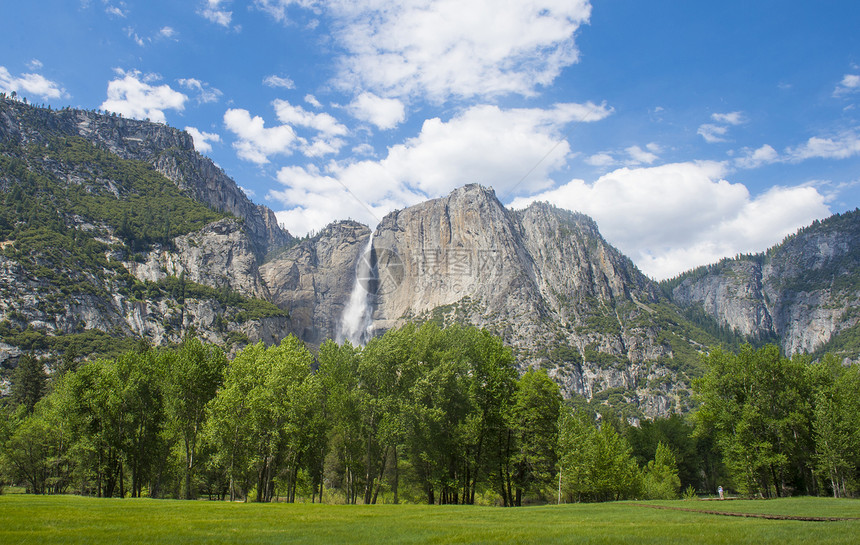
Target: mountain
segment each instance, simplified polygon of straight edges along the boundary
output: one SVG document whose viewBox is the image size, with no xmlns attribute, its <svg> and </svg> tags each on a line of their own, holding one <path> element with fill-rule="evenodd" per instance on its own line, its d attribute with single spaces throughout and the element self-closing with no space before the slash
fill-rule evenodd
<svg viewBox="0 0 860 545">
<path fill-rule="evenodd" d="M 696 269 L 662 284 L 675 303 L 684 307 L 699 309 L 725 326 L 753 339 L 776 341 L 786 354 L 809 352 L 833 351 L 846 358 L 856 359 L 860 350 L 860 230 L 860 211 L 856 210 L 816 222 L 763 253 L 726 259 L 716 264 Z"/>
<path fill-rule="evenodd" d="M 4 97 L 0 102 L 0 141 L 6 146 L 47 146 L 58 140 L 79 139 L 120 159 L 138 161 L 150 165 L 188 195 L 215 210 L 223 211 L 243 220 L 243 227 L 254 245 L 255 251 L 262 256 L 269 251 L 290 244 L 292 236 L 278 226 L 274 213 L 266 207 L 252 203 L 234 181 L 212 162 L 195 151 L 192 138 L 188 133 L 165 125 L 124 118 L 114 115 L 74 109 L 52 110 L 30 106 Z"/>
<path fill-rule="evenodd" d="M 764 254 L 723 261 L 658 285 L 602 237 L 596 223 L 586 216 L 538 202 L 523 210 L 507 210 L 490 189 L 470 184 L 440 198 L 388 214 L 374 230 L 353 221 L 336 221 L 312 237 L 298 240 L 279 227 L 271 210 L 250 202 L 239 187 L 209 160 L 194 151 L 190 135 L 164 125 L 71 109 L 51 111 L 0 97 L 0 367 L 8 373 L 22 353 L 33 353 L 51 366 L 85 357 L 114 354 L 143 341 L 156 345 L 174 344 L 190 331 L 233 352 L 252 341 L 278 342 L 292 332 L 314 348 L 329 338 L 359 342 L 409 321 L 476 324 L 502 337 L 512 348 L 521 368 L 542 367 L 558 382 L 566 396 L 595 404 L 622 406 L 631 417 L 655 416 L 690 408 L 689 383 L 700 374 L 700 354 L 711 346 L 778 341 L 788 351 L 835 349 L 854 359 L 860 351 L 857 308 L 858 213 L 845 214 L 811 226 Z"/>
<path fill-rule="evenodd" d="M 175 342 L 192 329 L 211 341 L 230 346 L 260 340 L 275 342 L 290 333 L 288 314 L 268 301 L 269 293 L 259 274 L 258 264 L 269 252 L 293 243 L 293 237 L 276 225 L 272 210 L 251 203 L 238 186 L 213 164 L 194 151 L 190 135 L 167 126 L 80 110 L 51 111 L 0 97 L 0 332 L 0 362 L 11 366 L 23 350 L 41 356 L 107 354 L 123 349 L 135 338 L 158 344 Z"/>
<path fill-rule="evenodd" d="M 372 234 L 365 226 L 348 221 L 332 224 L 316 236 L 286 250 L 265 263 L 260 269 L 277 305 L 289 311 L 299 337 L 312 344 L 327 338 L 343 338 L 345 329 L 358 332 L 354 343 L 367 338 L 362 327 L 346 328 L 344 322 L 353 301 L 362 301 L 370 327 L 366 334 L 377 334 L 411 321 L 435 321 L 441 324 L 466 323 L 481 326 L 502 337 L 513 348 L 521 367 L 544 367 L 568 396 L 582 395 L 591 400 L 630 404 L 635 415 L 656 415 L 687 407 L 689 378 L 698 374 L 698 355 L 703 348 L 719 343 L 719 339 L 689 321 L 654 282 L 643 275 L 632 262 L 604 240 L 592 219 L 539 202 L 519 212 L 506 209 L 491 189 L 472 184 L 455 190 L 450 195 L 387 214 Z M 373 272 L 367 277 L 359 274 L 365 261 Z M 355 300 L 354 290 L 368 292 Z"/>
</svg>

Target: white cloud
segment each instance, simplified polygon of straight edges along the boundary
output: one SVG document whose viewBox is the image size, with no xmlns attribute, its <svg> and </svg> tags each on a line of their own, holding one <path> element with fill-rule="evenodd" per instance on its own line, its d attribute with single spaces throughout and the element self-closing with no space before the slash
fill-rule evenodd
<svg viewBox="0 0 860 545">
<path fill-rule="evenodd" d="M 146 40 L 139 36 L 134 28 L 129 26 L 124 29 L 128 37 L 132 39 L 137 45 L 142 47 L 146 44 Z"/>
<path fill-rule="evenodd" d="M 247 110 L 233 109 L 224 114 L 224 122 L 229 130 L 238 136 L 239 140 L 233 144 L 240 158 L 260 164 L 268 163 L 271 155 L 290 155 L 297 150 L 307 157 L 323 157 L 327 155 L 338 153 L 345 143 L 342 137 L 346 136 L 348 132 L 346 126 L 340 123 L 331 114 L 310 112 L 285 100 L 275 100 L 272 104 L 279 120 L 283 125 L 266 129 L 262 117 L 251 117 Z M 296 128 L 314 131 L 309 137 L 298 136 Z"/>
<path fill-rule="evenodd" d="M 206 0 L 204 7 L 199 12 L 203 17 L 213 23 L 226 27 L 230 26 L 232 18 L 232 12 L 222 8 L 224 4 L 229 4 L 229 1 L 219 0 Z"/>
<path fill-rule="evenodd" d="M 284 185 L 284 189 L 269 191 L 267 198 L 277 200 L 290 208 L 275 213 L 279 223 L 283 225 L 293 234 L 305 234 L 311 231 L 318 231 L 335 219 L 353 219 L 373 226 L 387 213 L 394 209 L 419 202 L 424 199 L 422 195 L 405 189 L 399 190 L 397 182 L 381 164 L 367 161 L 353 165 L 346 172 L 340 168 L 334 175 L 326 175 L 313 165 L 306 167 L 283 167 L 278 174 L 278 180 Z"/>
<path fill-rule="evenodd" d="M 347 52 L 340 60 L 341 72 L 336 79 L 345 89 L 369 91 L 381 96 L 402 98 L 417 95 L 439 102 L 455 97 L 492 96 L 506 94 L 535 95 L 538 88 L 550 84 L 564 68 L 577 62 L 579 54 L 574 41 L 576 31 L 590 19 L 591 7 L 587 0 L 507 0 L 500 4 L 497 0 L 453 0 L 390 2 L 375 0 L 335 0 L 331 1 L 295 0 L 258 0 L 256 4 L 279 20 L 285 20 L 287 8 L 293 6 L 310 9 L 331 19 L 336 38 Z"/>
<path fill-rule="evenodd" d="M 744 185 L 724 180 L 725 166 L 719 163 L 679 163 L 643 168 L 623 168 L 607 174 L 592 183 L 574 180 L 558 188 L 515 201 L 513 207 L 523 207 L 536 200 L 545 200 L 564 208 L 581 211 L 595 218 L 603 235 L 636 263 L 646 274 L 659 279 L 667 278 L 696 266 L 740 253 L 762 251 L 811 221 L 830 215 L 825 198 L 813 186 L 774 187 L 765 194 L 753 197 Z"/>
<path fill-rule="evenodd" d="M 164 38 L 172 39 L 178 34 L 172 27 L 168 26 L 163 26 L 159 31 L 158 35 Z"/>
<path fill-rule="evenodd" d="M 295 83 L 291 79 L 287 77 L 283 77 L 275 75 L 271 75 L 266 77 L 263 81 L 264 84 L 270 87 L 276 88 L 295 89 Z"/>
<path fill-rule="evenodd" d="M 32 96 L 36 96 L 46 99 L 55 99 L 68 97 L 66 91 L 57 83 L 50 80 L 39 74 L 31 73 L 25 73 L 15 78 L 4 66 L 0 66 L 0 90 L 7 93 L 27 94 Z"/>
<path fill-rule="evenodd" d="M 119 78 L 108 82 L 107 99 L 100 105 L 101 109 L 122 114 L 129 117 L 141 119 L 148 118 L 153 121 L 162 123 L 166 120 L 164 111 L 170 109 L 182 111 L 188 97 L 182 93 L 174 90 L 166 84 L 156 86 L 149 84 L 160 79 L 156 74 L 142 74 L 138 71 L 124 71 L 120 69 L 116 69 Z"/>
<path fill-rule="evenodd" d="M 752 169 L 757 168 L 763 165 L 778 162 L 780 158 L 778 153 L 774 148 L 766 144 L 754 150 L 747 148 L 743 150 L 743 155 L 734 160 L 735 166 L 745 169 Z"/>
<path fill-rule="evenodd" d="M 273 103 L 278 119 L 284 123 L 310 128 L 328 136 L 342 136 L 346 135 L 348 131 L 346 127 L 338 122 L 334 117 L 327 113 L 318 113 L 310 112 L 299 106 L 292 105 L 289 101 L 277 99 Z"/>
<path fill-rule="evenodd" d="M 648 165 L 652 164 L 659 158 L 658 154 L 662 152 L 662 148 L 657 144 L 652 142 L 646 145 L 644 149 L 637 145 L 627 147 L 623 150 L 605 151 L 600 152 L 587 157 L 583 160 L 586 164 L 603 169 L 614 165 L 621 164 L 629 166 L 638 166 L 644 164 Z M 616 156 L 626 154 L 628 158 L 623 161 L 616 159 Z"/>
<path fill-rule="evenodd" d="M 352 148 L 351 152 L 355 156 L 361 156 L 359 155 L 368 156 L 375 156 L 375 150 L 372 145 L 366 143 L 362 143 Z"/>
<path fill-rule="evenodd" d="M 317 109 L 322 108 L 322 104 L 317 100 L 315 96 L 311 94 L 307 94 L 304 98 L 305 102 L 306 102 L 312 106 Z"/>
<path fill-rule="evenodd" d="M 709 143 L 726 142 L 726 139 L 722 137 L 727 133 L 728 128 L 724 126 L 709 124 L 702 124 L 698 129 L 697 134 L 701 135 L 705 140 L 705 141 Z"/>
<path fill-rule="evenodd" d="M 366 92 L 360 95 L 350 104 L 349 109 L 350 113 L 359 120 L 370 122 L 379 128 L 384 130 L 393 128 L 405 120 L 405 106 L 400 100 L 380 97 L 372 93 Z"/>
<path fill-rule="evenodd" d="M 860 90 L 860 75 L 850 74 L 846 74 L 841 81 L 836 87 L 833 93 L 834 96 L 838 96 L 852 93 Z"/>
<path fill-rule="evenodd" d="M 39 70 L 43 67 L 43 63 L 39 60 L 34 58 L 30 60 L 27 64 L 28 69 L 29 69 L 34 71 Z"/>
<path fill-rule="evenodd" d="M 561 135 L 563 128 L 573 122 L 602 119 L 611 113 L 611 108 L 589 104 L 558 104 L 548 109 L 502 109 L 490 105 L 473 106 L 447 122 L 437 118 L 426 120 L 419 135 L 389 148 L 386 158 L 375 160 L 330 162 L 322 172 L 316 166 L 283 168 L 278 178 L 287 188 L 268 195 L 290 209 L 278 216 L 291 232 L 302 233 L 321 228 L 331 221 L 349 216 L 373 223 L 390 210 L 410 205 L 427 198 L 441 196 L 466 183 L 492 185 L 501 196 L 513 190 L 535 192 L 550 186 L 549 174 L 565 165 L 571 146 Z"/>
<path fill-rule="evenodd" d="M 328 113 L 319 113 L 309 112 L 300 106 L 296 106 L 284 100 L 275 100 L 273 104 L 278 118 L 281 122 L 297 127 L 307 128 L 317 132 L 312 138 L 310 142 L 303 138 L 299 140 L 301 152 L 308 157 L 322 157 L 326 155 L 338 153 L 345 143 L 341 137 L 346 136 L 348 132 L 347 128 Z"/>
<path fill-rule="evenodd" d="M 658 156 L 650 151 L 643 150 L 638 146 L 633 145 L 625 149 L 630 158 L 629 163 L 632 165 L 647 164 L 651 164 L 658 159 Z"/>
<path fill-rule="evenodd" d="M 590 156 L 585 159 L 586 163 L 592 166 L 599 167 L 606 167 L 615 164 L 616 161 L 613 156 L 606 152 L 602 152 Z"/>
<path fill-rule="evenodd" d="M 283 125 L 271 128 L 265 128 L 263 118 L 256 116 L 252 118 L 247 110 L 232 109 L 225 113 L 224 120 L 228 129 L 240 138 L 234 145 L 240 158 L 260 164 L 268 163 L 268 157 L 272 155 L 289 155 L 297 150 L 307 157 L 322 157 L 326 155 L 338 153 L 345 143 L 342 137 L 347 135 L 348 129 L 328 113 L 318 113 L 310 112 L 285 100 L 276 100 L 272 103 L 278 119 Z M 296 128 L 313 131 L 308 137 L 297 134 Z"/>
<path fill-rule="evenodd" d="M 122 18 L 126 18 L 127 14 L 127 10 L 125 11 L 119 7 L 105 2 L 105 11 L 107 14 Z"/>
<path fill-rule="evenodd" d="M 715 113 L 711 115 L 711 119 L 720 125 L 708 123 L 700 125 L 696 133 L 703 137 L 706 142 L 710 143 L 727 142 L 725 137 L 728 131 L 729 126 L 736 126 L 748 122 L 743 113 L 739 111 L 726 113 Z"/>
<path fill-rule="evenodd" d="M 268 157 L 275 154 L 288 155 L 292 154 L 294 145 L 298 138 L 294 130 L 288 125 L 283 125 L 271 128 L 265 128 L 263 119 L 258 116 L 251 117 L 247 110 L 239 109 L 229 109 L 224 115 L 224 121 L 227 128 L 240 139 L 233 144 L 239 157 L 245 160 L 260 164 L 268 163 Z"/>
<path fill-rule="evenodd" d="M 203 153 L 207 153 L 212 150 L 212 146 L 210 142 L 220 142 L 220 137 L 218 134 L 214 133 L 203 132 L 194 127 L 186 126 L 184 130 L 192 136 L 196 151 Z"/>
<path fill-rule="evenodd" d="M 248 198 L 254 198 L 256 195 L 255 191 L 252 190 L 252 189 L 240 186 L 239 185 L 240 190 L 242 190 Z"/>
<path fill-rule="evenodd" d="M 218 100 L 223 94 L 219 89 L 211 87 L 208 83 L 202 82 L 194 78 L 183 78 L 178 80 L 180 86 L 197 93 L 197 99 L 198 103 L 208 103 L 217 102 Z"/>
<path fill-rule="evenodd" d="M 715 113 L 711 115 L 712 120 L 717 122 L 726 124 L 731 125 L 738 125 L 742 124 L 746 122 L 746 118 L 744 117 L 743 113 L 739 111 L 724 113 Z"/>
<path fill-rule="evenodd" d="M 812 137 L 804 144 L 795 148 L 790 148 L 785 151 L 789 161 L 798 162 L 808 159 L 815 158 L 842 159 L 851 157 L 860 153 L 860 136 L 855 132 L 849 130 L 831 138 Z"/>
</svg>

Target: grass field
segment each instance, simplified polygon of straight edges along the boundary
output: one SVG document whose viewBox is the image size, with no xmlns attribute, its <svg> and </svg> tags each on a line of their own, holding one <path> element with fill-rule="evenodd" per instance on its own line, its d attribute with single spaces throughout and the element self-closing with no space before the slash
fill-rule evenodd
<svg viewBox="0 0 860 545">
<path fill-rule="evenodd" d="M 368 543 L 376 545 L 387 543 L 676 543 L 859 543 L 860 521 L 816 522 L 753 519 L 654 509 L 626 503 L 580 504 L 509 509 L 492 507 L 392 505 L 358 506 L 295 504 L 253 504 L 136 499 L 101 499 L 70 496 L 29 496 L 16 494 L 0 496 L 0 544 L 106 543 L 227 543 L 258 544 L 281 543 Z M 678 501 L 649 503 L 687 508 L 829 517 L 860 517 L 860 501 L 819 498 L 792 498 L 783 500 L 715 502 Z"/>
</svg>

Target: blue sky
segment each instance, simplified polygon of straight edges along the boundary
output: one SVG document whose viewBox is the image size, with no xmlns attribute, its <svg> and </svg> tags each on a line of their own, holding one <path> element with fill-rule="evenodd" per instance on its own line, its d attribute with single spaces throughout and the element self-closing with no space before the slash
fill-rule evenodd
<svg viewBox="0 0 860 545">
<path fill-rule="evenodd" d="M 109 110 L 190 130 L 199 151 L 213 159 L 256 201 L 272 208 L 289 231 L 300 236 L 338 219 L 356 219 L 374 226 L 387 212 L 436 197 L 470 181 L 493 186 L 503 202 L 518 208 L 540 199 L 593 216 L 606 237 L 650 276 L 661 279 L 738 252 L 761 251 L 812 220 L 860 206 L 860 4 L 853 2 L 746 1 L 698 2 L 619 0 L 429 0 L 394 3 L 377 0 L 148 0 L 43 0 L 5 5 L 0 23 L 0 89 L 39 104 Z"/>
</svg>

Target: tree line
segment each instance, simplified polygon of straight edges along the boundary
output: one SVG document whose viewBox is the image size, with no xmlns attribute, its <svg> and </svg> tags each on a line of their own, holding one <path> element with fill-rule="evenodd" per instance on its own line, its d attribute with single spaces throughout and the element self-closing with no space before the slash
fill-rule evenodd
<svg viewBox="0 0 860 545">
<path fill-rule="evenodd" d="M 430 323 L 391 330 L 362 347 L 326 341 L 314 355 L 293 335 L 274 346 L 248 345 L 230 361 L 219 348 L 190 337 L 173 349 L 156 350 L 143 345 L 116 358 L 66 364 L 48 378 L 40 361 L 25 357 L 18 366 L 0 424 L 0 468 L 5 481 L 35 493 L 75 493 L 106 497 L 150 497 L 366 503 L 496 504 L 508 506 L 555 501 L 603 501 L 630 498 L 671 498 L 725 487 L 746 495 L 823 494 L 857 495 L 860 442 L 860 375 L 856 366 L 844 366 L 828 356 L 813 364 L 800 357 L 785 358 L 773 347 L 726 352 L 716 349 L 704 357 L 708 372 L 693 386 L 700 405 L 691 416 L 674 415 L 633 425 L 610 409 L 599 412 L 564 402 L 555 382 L 541 369 L 519 375 L 510 349 L 488 332 L 471 327 L 440 328 Z"/>
</svg>

